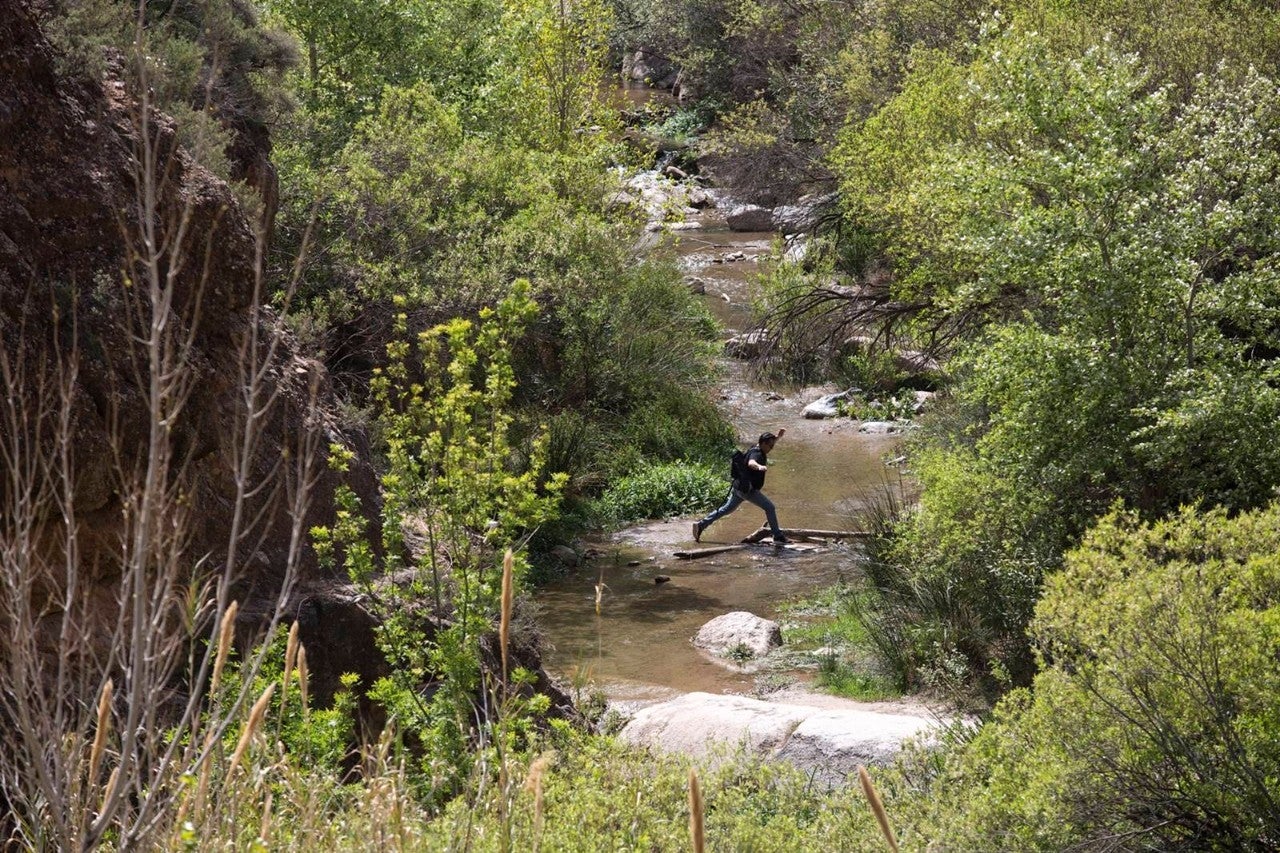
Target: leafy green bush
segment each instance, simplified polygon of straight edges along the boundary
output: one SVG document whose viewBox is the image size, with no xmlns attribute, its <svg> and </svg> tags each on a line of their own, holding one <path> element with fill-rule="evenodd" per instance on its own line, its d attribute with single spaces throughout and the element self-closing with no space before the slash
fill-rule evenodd
<svg viewBox="0 0 1280 853">
<path fill-rule="evenodd" d="M 706 103 L 701 103 L 692 107 L 680 107 L 671 109 L 651 117 L 651 122 L 643 127 L 645 132 L 660 139 L 686 145 L 694 142 L 697 136 L 707 128 L 712 117 L 712 111 Z"/>
<path fill-rule="evenodd" d="M 417 745 L 418 780 L 429 797 L 443 800 L 454 793 L 485 753 L 473 750 L 476 737 L 506 746 L 524 732 L 527 715 L 546 711 L 549 700 L 524 689 L 533 678 L 521 668 L 498 670 L 486 656 L 486 642 L 527 569 L 520 545 L 531 530 L 556 517 L 565 475 L 543 476 L 543 441 L 535 439 L 525 459 L 513 454 L 511 401 L 516 383 L 511 361 L 512 344 L 537 312 L 526 281 L 516 281 L 510 297 L 481 313 L 479 323 L 458 319 L 389 346 L 389 365 L 374 378 L 373 391 L 387 458 L 381 517 L 366 520 L 349 488 L 339 488 L 336 524 L 311 531 L 321 562 L 342 567 L 363 589 L 378 623 L 375 635 L 391 671 L 369 692 Z M 412 529 L 424 540 L 413 554 L 406 543 Z M 396 333 L 406 334 L 404 315 L 396 317 Z M 511 563 L 508 571 L 497 555 L 505 548 Z"/>
<path fill-rule="evenodd" d="M 314 693 L 308 694 L 303 685 L 306 674 L 297 667 L 297 646 L 293 648 L 293 660 L 288 660 L 289 676 L 285 677 L 286 661 L 290 653 L 289 628 L 281 624 L 262 644 L 267 648 L 248 695 L 260 697 L 271 687 L 273 691 L 265 712 L 270 737 L 292 760 L 318 773 L 328 773 L 336 779 L 343 771 L 345 763 L 357 748 L 355 715 L 357 700 L 355 692 L 359 676 L 350 673 L 340 676 L 341 685 L 328 708 L 317 708 Z M 236 696 L 240 692 L 245 667 L 233 653 L 224 674 L 221 698 Z M 230 729 L 224 736 L 224 747 L 230 754 L 235 749 L 239 732 Z"/>
<path fill-rule="evenodd" d="M 133 97 L 145 91 L 151 106 L 172 117 L 178 141 L 194 159 L 225 180 L 244 179 L 247 162 L 231 163 L 236 147 L 254 149 L 260 142 L 236 138 L 239 133 L 257 133 L 269 116 L 288 108 L 282 84 L 285 73 L 297 60 L 295 47 L 285 34 L 262 26 L 253 5 L 242 0 L 177 0 L 164 4 L 125 4 L 104 0 L 57 0 L 41 11 L 42 31 L 56 47 L 55 62 L 61 75 L 100 83 L 108 74 L 123 83 Z M 245 192 L 242 201 L 255 203 L 261 200 Z"/>
<path fill-rule="evenodd" d="M 619 478 L 608 487 L 598 501 L 599 513 L 610 522 L 619 523 L 642 519 L 661 518 L 710 510 L 727 494 L 725 470 L 711 465 L 692 463 L 659 463 L 644 465 L 633 473 Z"/>
<path fill-rule="evenodd" d="M 557 726 L 540 758 L 537 773 L 526 772 L 527 758 L 509 770 L 510 788 L 488 785 L 476 794 L 458 798 L 432 826 L 433 842 L 428 848 L 455 849 L 465 844 L 476 850 L 537 849 L 570 851 L 690 849 L 688 774 L 693 763 L 681 757 L 626 747 L 611 739 L 582 735 Z M 721 762 L 701 762 L 699 769 L 707 850 L 749 850 L 767 853 L 801 850 L 879 850 L 884 845 L 860 791 L 847 789 L 827 795 L 818 792 L 806 775 L 782 763 L 766 763 L 743 754 L 726 751 Z"/>
<path fill-rule="evenodd" d="M 1280 207 L 1280 193 L 1270 176 L 1280 165 L 1280 97 L 1273 82 L 1253 71 L 1205 77 L 1187 103 L 1179 106 L 1137 58 L 1101 44 L 1078 59 L 1058 56 L 1042 36 L 1005 30 L 981 47 L 961 97 L 973 99 L 971 130 L 932 152 L 932 164 L 917 164 L 896 214 L 911 233 L 898 246 L 901 294 L 931 306 L 953 328 L 968 327 L 972 336 L 954 361 L 956 418 L 925 434 L 912 460 L 924 488 L 919 510 L 896 528 L 897 545 L 869 572 L 885 598 L 884 618 L 917 663 L 913 679 L 978 676 L 992 693 L 1004 682 L 1025 684 L 1034 670 L 1023 634 L 1044 577 L 1059 568 L 1063 554 L 1117 498 L 1153 519 L 1191 502 L 1246 509 L 1269 499 L 1280 480 L 1280 447 L 1268 440 L 1280 400 L 1266 379 L 1276 371 L 1273 318 L 1280 304 L 1273 268 L 1280 251 L 1270 212 Z"/>
<path fill-rule="evenodd" d="M 1203 514 L 1188 510 L 1157 524 L 1142 525 L 1128 512 L 1104 519 L 1049 583 L 1032 627 L 1044 668 L 1031 690 L 1011 694 L 968 747 L 958 752 L 927 797 L 931 811 L 916 826 L 924 838 L 944 838 L 958 849 L 1062 850 L 1103 848 L 1127 838 L 1125 849 L 1200 850 L 1268 849 L 1275 846 L 1280 822 L 1280 706 L 1274 701 L 1280 686 L 1280 509 L 1274 508 L 1230 518 L 1221 510 Z"/>
<path fill-rule="evenodd" d="M 911 420 L 915 415 L 916 399 L 914 391 L 904 390 L 897 393 L 873 397 L 865 394 L 854 394 L 836 405 L 841 415 L 858 420 L 871 421 L 886 421 Z"/>
</svg>

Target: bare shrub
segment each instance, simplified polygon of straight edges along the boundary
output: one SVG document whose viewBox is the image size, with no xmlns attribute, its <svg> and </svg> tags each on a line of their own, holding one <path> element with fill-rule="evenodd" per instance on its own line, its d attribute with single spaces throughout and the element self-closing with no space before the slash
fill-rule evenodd
<svg viewBox="0 0 1280 853">
<path fill-rule="evenodd" d="M 189 808 L 193 780 L 205 780 L 252 703 L 253 676 L 265 655 L 265 644 L 242 656 L 236 691 L 210 690 L 222 630 L 252 566 L 261 571 L 263 542 L 284 539 L 283 559 L 271 567 L 276 602 L 261 615 L 268 634 L 275 628 L 303 557 L 310 497 L 317 478 L 316 377 L 283 376 L 286 352 L 280 319 L 263 306 L 265 228 L 258 228 L 247 307 L 234 306 L 241 321 L 228 324 L 236 374 L 216 376 L 202 345 L 209 313 L 223 308 L 208 298 L 228 233 L 245 226 L 224 188 L 218 214 L 195 216 L 213 184 L 178 146 L 172 124 L 154 110 L 143 67 L 132 105 L 131 197 L 120 215 L 119 277 L 97 283 L 113 297 L 106 336 L 114 351 L 94 354 L 116 375 L 105 447 L 85 443 L 77 303 L 57 282 L 51 289 L 52 323 L 44 320 L 42 299 L 32 285 L 19 322 L 0 338 L 0 465 L 0 722 L 11 733 L 0 757 L 0 798 L 9 806 L 8 842 L 37 849 L 88 849 L 107 841 L 121 848 L 163 846 L 179 814 Z M 233 401 L 214 416 L 223 455 L 216 461 L 227 526 L 213 542 L 199 520 L 209 465 L 193 437 L 204 413 L 191 409 L 212 399 Z M 81 500 L 87 470 L 108 471 L 110 502 L 86 519 Z M 303 425 L 285 448 L 269 444 L 285 407 L 294 406 Z M 200 387 L 216 378 L 231 390 L 219 397 Z M 136 37 L 139 57 L 146 54 L 141 9 Z"/>
</svg>

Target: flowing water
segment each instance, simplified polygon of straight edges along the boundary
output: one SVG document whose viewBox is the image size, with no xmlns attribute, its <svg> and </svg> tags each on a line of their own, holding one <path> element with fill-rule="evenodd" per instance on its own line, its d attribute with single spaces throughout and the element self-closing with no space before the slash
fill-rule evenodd
<svg viewBox="0 0 1280 853">
<path fill-rule="evenodd" d="M 830 546 L 809 554 L 758 546 L 693 561 L 677 561 L 672 552 L 693 547 L 690 516 L 630 528 L 592 545 L 599 555 L 538 593 L 539 621 L 548 639 L 547 668 L 568 680 L 587 679 L 615 702 L 645 702 L 684 692 L 751 692 L 756 675 L 715 663 L 691 645 L 693 636 L 710 618 L 741 609 L 776 619 L 781 604 L 825 587 L 857 571 L 855 546 Z M 800 410 L 830 388 L 785 388 L 755 382 L 741 362 L 726 363 L 717 401 L 736 428 L 740 446 L 750 446 L 763 431 L 788 430 L 771 454 L 765 492 L 776 503 L 782 527 L 856 530 L 855 512 L 866 498 L 897 478 L 884 462 L 896 448 L 896 438 L 861 434 L 852 420 L 803 420 Z M 705 282 L 707 304 L 731 335 L 748 324 L 751 278 L 776 235 L 769 233 L 734 233 L 711 213 L 697 230 L 680 232 L 679 252 L 690 276 Z M 764 523 L 763 512 L 748 503 L 703 533 L 702 546 L 735 543 Z M 603 584 L 597 613 L 597 584 Z"/>
</svg>

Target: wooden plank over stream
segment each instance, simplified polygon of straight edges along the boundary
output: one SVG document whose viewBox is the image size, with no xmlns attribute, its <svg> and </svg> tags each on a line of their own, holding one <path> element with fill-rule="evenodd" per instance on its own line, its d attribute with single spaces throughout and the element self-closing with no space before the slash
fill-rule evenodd
<svg viewBox="0 0 1280 853">
<path fill-rule="evenodd" d="M 744 543 L 735 544 L 720 546 L 715 546 L 690 550 L 682 550 L 674 552 L 674 556 L 678 559 L 685 560 L 690 560 L 699 559 L 728 552 L 742 550 L 749 546 Z"/>
<path fill-rule="evenodd" d="M 762 541 L 772 535 L 769 528 L 763 526 L 751 534 L 740 543 L 677 551 L 673 554 L 677 559 L 694 560 L 743 549 L 752 546 L 763 546 L 782 547 L 792 551 L 809 552 L 817 550 L 816 546 L 789 544 L 782 546 L 773 546 L 772 543 Z M 870 533 L 859 531 L 836 531 L 796 528 L 784 528 L 782 532 L 788 539 L 824 542 L 867 537 Z"/>
<path fill-rule="evenodd" d="M 869 538 L 872 534 L 866 531 L 840 531 L 800 528 L 783 528 L 782 532 L 787 538 L 796 540 L 839 541 L 848 539 Z M 755 543 L 772 536 L 771 530 L 767 527 L 761 527 L 745 538 L 742 542 Z"/>
</svg>

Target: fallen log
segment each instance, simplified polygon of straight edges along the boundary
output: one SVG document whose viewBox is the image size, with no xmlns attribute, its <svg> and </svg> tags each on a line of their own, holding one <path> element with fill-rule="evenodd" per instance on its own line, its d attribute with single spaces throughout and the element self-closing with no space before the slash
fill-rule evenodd
<svg viewBox="0 0 1280 853">
<path fill-rule="evenodd" d="M 673 552 L 675 558 L 685 560 L 693 560 L 739 550 L 754 546 L 761 546 L 787 549 L 800 552 L 811 552 L 821 550 L 818 546 L 789 543 L 785 545 L 775 545 L 749 537 L 740 543 L 720 546 L 716 546 L 692 550 L 685 550 Z"/>
<path fill-rule="evenodd" d="M 871 537 L 872 533 L 865 531 L 839 531 L 799 528 L 783 528 L 782 533 L 789 539 L 826 540 L 839 540 Z M 767 527 L 761 527 L 745 538 L 743 542 L 756 543 L 772 536 L 771 530 Z"/>
<path fill-rule="evenodd" d="M 699 559 L 723 553 L 744 549 L 747 544 L 730 544 L 732 545 L 717 546 L 692 550 L 678 551 L 674 552 L 674 556 L 678 559 L 687 560 Z"/>
</svg>

